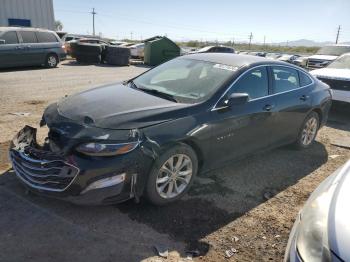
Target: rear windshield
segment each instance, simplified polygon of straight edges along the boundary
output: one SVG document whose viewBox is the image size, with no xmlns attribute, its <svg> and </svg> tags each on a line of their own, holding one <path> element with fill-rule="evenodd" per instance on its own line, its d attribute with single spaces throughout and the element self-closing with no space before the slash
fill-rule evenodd
<svg viewBox="0 0 350 262">
<path fill-rule="evenodd" d="M 324 46 L 326 47 L 322 47 L 317 53 L 317 54 L 324 55 L 330 55 L 339 56 L 345 53 L 346 53 L 350 52 L 350 46 Z"/>
</svg>

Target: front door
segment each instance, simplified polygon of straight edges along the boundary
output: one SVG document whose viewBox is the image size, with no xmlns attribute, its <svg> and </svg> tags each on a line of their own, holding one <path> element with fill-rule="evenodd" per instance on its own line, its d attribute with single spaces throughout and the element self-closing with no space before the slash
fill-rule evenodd
<svg viewBox="0 0 350 262">
<path fill-rule="evenodd" d="M 0 40 L 3 40 L 1 45 L 0 43 L 0 67 L 7 67 L 16 66 L 20 65 L 20 46 L 18 38 L 16 31 L 9 31 L 0 36 Z"/>
<path fill-rule="evenodd" d="M 231 93 L 247 93 L 249 96 L 249 101 L 243 104 L 233 105 L 229 107 L 219 106 L 224 104 L 222 100 L 211 112 L 212 140 L 212 154 L 213 162 L 220 165 L 220 163 L 252 153 L 265 148 L 269 146 L 274 132 L 275 102 L 274 97 L 269 95 L 269 89 L 268 72 L 266 66 L 261 66 L 252 69 L 242 75 L 230 89 L 223 99 L 224 101 Z"/>
</svg>

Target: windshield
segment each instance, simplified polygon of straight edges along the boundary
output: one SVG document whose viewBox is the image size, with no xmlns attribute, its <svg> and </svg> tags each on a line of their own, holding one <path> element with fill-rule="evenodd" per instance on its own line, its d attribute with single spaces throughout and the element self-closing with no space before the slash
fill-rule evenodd
<svg viewBox="0 0 350 262">
<path fill-rule="evenodd" d="M 172 96 L 179 102 L 184 103 L 195 103 L 207 100 L 207 99 L 231 77 L 237 69 L 237 67 L 196 60 L 180 58 L 172 60 L 157 67 L 136 78 L 133 82 L 137 88 L 153 90 Z"/>
<path fill-rule="evenodd" d="M 330 55 L 339 56 L 345 53 L 350 52 L 350 46 L 324 46 L 326 47 L 322 47 L 316 54 L 325 55 Z"/>
<path fill-rule="evenodd" d="M 328 65 L 327 68 L 345 69 L 350 69 L 350 55 L 345 55 L 338 58 Z"/>
</svg>

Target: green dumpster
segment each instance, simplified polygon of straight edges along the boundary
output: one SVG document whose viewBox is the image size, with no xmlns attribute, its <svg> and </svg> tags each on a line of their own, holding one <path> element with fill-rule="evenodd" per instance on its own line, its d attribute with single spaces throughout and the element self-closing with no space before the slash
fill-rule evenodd
<svg viewBox="0 0 350 262">
<path fill-rule="evenodd" d="M 166 37 L 158 36 L 157 36 L 145 40 L 144 57 L 144 62 L 145 64 L 153 66 L 158 65 L 164 62 L 180 55 L 180 48 L 172 41 Z"/>
</svg>

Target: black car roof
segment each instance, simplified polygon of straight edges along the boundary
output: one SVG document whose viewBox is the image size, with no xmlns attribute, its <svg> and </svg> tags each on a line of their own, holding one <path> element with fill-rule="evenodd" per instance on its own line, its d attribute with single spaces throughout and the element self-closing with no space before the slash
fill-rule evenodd
<svg viewBox="0 0 350 262">
<path fill-rule="evenodd" d="M 200 53 L 196 54 L 191 54 L 183 56 L 183 58 L 199 60 L 210 62 L 238 67 L 245 66 L 243 65 L 262 64 L 277 64 L 286 65 L 286 63 L 267 59 L 262 57 L 250 55 L 233 54 L 223 53 Z"/>
</svg>

